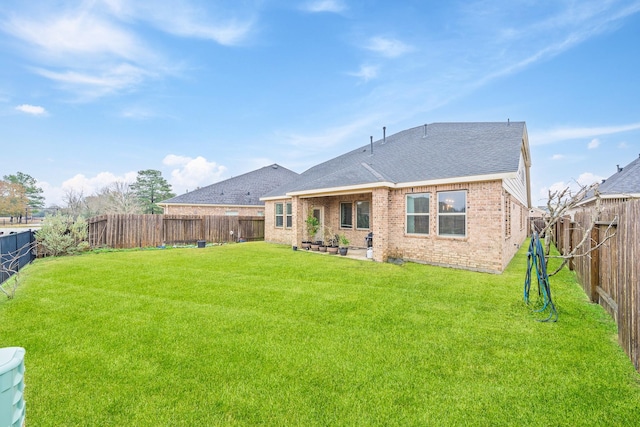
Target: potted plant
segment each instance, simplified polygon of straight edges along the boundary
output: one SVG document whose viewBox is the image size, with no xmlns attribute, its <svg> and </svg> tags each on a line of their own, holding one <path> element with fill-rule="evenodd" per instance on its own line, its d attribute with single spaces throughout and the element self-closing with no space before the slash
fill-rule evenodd
<svg viewBox="0 0 640 427">
<path fill-rule="evenodd" d="M 339 241 L 339 236 L 334 234 L 333 233 L 331 229 L 327 227 L 325 230 L 325 242 L 328 254 L 337 254 L 339 249 L 338 243 Z"/>
<path fill-rule="evenodd" d="M 339 251 L 341 256 L 346 256 L 348 251 L 348 246 L 350 242 L 344 233 L 339 236 L 340 242 L 340 246 Z"/>
<path fill-rule="evenodd" d="M 313 240 L 319 229 L 319 220 L 310 212 L 305 221 L 308 235 L 308 240 L 302 243 L 302 247 L 308 250 L 310 248 L 314 250 L 318 250 L 319 245 L 314 248 L 312 247 L 313 243 Z"/>
</svg>

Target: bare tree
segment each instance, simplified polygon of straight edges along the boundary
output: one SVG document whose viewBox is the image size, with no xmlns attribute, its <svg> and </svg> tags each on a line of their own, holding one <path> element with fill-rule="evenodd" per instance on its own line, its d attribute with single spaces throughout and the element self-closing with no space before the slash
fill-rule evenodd
<svg viewBox="0 0 640 427">
<path fill-rule="evenodd" d="M 141 213 L 143 209 L 136 194 L 131 187 L 131 184 L 121 181 L 117 181 L 105 188 L 109 200 L 108 209 L 108 213 L 136 214 Z"/>
<path fill-rule="evenodd" d="M 85 209 L 86 205 L 84 194 L 83 195 L 83 190 L 77 191 L 73 189 L 68 189 L 65 193 L 63 200 L 65 204 L 65 210 L 67 214 L 75 218 L 79 217 Z"/>
<path fill-rule="evenodd" d="M 563 261 L 557 269 L 549 274 L 549 276 L 555 275 L 573 258 L 584 256 L 590 256 L 590 253 L 596 250 L 616 234 L 610 225 L 607 229 L 604 237 L 595 245 L 589 245 L 589 250 L 583 250 L 590 241 L 592 230 L 600 218 L 603 208 L 598 182 L 588 186 L 580 185 L 579 190 L 574 192 L 568 187 L 558 191 L 549 191 L 547 203 L 547 212 L 543 218 L 545 224 L 539 235 L 544 236 L 545 246 L 545 265 L 550 258 L 559 258 Z M 565 248 L 560 255 L 550 255 L 550 248 L 554 235 L 554 231 L 559 221 L 578 209 L 581 203 L 590 198 L 594 198 L 590 211 L 589 222 L 579 225 L 580 241 L 568 252 Z"/>
</svg>

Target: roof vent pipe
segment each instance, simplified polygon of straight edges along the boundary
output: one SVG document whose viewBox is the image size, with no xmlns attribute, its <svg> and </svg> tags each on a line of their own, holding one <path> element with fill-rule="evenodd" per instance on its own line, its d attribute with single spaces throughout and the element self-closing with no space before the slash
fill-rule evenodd
<svg viewBox="0 0 640 427">
<path fill-rule="evenodd" d="M 622 168 L 618 165 L 616 165 L 617 167 L 617 171 L 618 173 L 622 171 L 624 169 Z"/>
<path fill-rule="evenodd" d="M 426 138 L 427 136 L 427 124 L 424 124 L 424 127 L 423 138 Z"/>
<path fill-rule="evenodd" d="M 384 126 L 383 129 L 383 144 L 386 143 L 386 126 Z"/>
<path fill-rule="evenodd" d="M 508 120 L 507 125 L 510 126 L 510 120 L 508 117 Z"/>
<path fill-rule="evenodd" d="M 373 155 L 373 136 L 370 136 L 370 145 L 371 155 Z"/>
</svg>

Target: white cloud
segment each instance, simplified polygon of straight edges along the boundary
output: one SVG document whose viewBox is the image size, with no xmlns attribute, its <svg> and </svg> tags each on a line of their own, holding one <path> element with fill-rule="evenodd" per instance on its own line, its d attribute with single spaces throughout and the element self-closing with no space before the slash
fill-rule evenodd
<svg viewBox="0 0 640 427">
<path fill-rule="evenodd" d="M 227 171 L 227 168 L 214 162 L 210 162 L 201 156 L 194 158 L 170 154 L 163 159 L 163 164 L 173 168 L 169 182 L 172 186 L 173 191 L 177 194 L 183 193 L 187 190 L 192 190 L 198 187 L 209 185 L 219 180 L 223 174 Z"/>
<path fill-rule="evenodd" d="M 38 116 L 46 115 L 48 114 L 45 108 L 41 106 L 36 106 L 28 104 L 21 104 L 23 105 L 16 106 L 15 109 L 24 113 L 33 115 Z"/>
<path fill-rule="evenodd" d="M 549 191 L 552 193 L 556 192 L 560 192 L 567 188 L 574 194 L 578 192 L 582 187 L 590 185 L 597 182 L 600 182 L 605 178 L 590 172 L 584 172 L 578 176 L 578 178 L 569 182 L 559 181 L 554 183 L 547 187 L 542 187 L 539 191 L 539 197 L 538 204 L 545 204 L 548 199 Z"/>
<path fill-rule="evenodd" d="M 101 172 L 92 177 L 88 177 L 83 174 L 78 174 L 66 180 L 58 187 L 53 186 L 47 182 L 38 182 L 38 184 L 43 190 L 43 194 L 45 197 L 47 206 L 53 205 L 64 206 L 65 195 L 69 192 L 81 193 L 85 196 L 90 196 L 107 186 L 115 182 L 124 182 L 131 183 L 135 182 L 137 176 L 137 172 L 128 172 L 122 175 L 116 175 L 110 172 Z"/>
<path fill-rule="evenodd" d="M 413 50 L 412 47 L 398 40 L 379 36 L 370 39 L 365 48 L 381 55 L 385 57 L 392 58 L 398 57 Z"/>
<path fill-rule="evenodd" d="M 551 160 L 560 160 L 565 159 L 566 156 L 562 154 L 554 154 L 551 158 Z"/>
<path fill-rule="evenodd" d="M 377 77 L 378 73 L 378 67 L 376 66 L 365 65 L 361 65 L 360 69 L 356 72 L 351 72 L 346 74 L 359 78 L 365 82 L 373 79 Z"/>
<path fill-rule="evenodd" d="M 597 182 L 601 182 L 601 181 L 606 178 L 592 173 L 590 172 L 587 172 L 580 174 L 576 180 L 578 184 L 582 185 L 583 186 L 588 186 L 592 184 Z"/>
<path fill-rule="evenodd" d="M 139 27 L 140 22 L 147 23 L 161 31 L 175 36 L 206 39 L 224 45 L 235 45 L 246 39 L 254 27 L 253 11 L 242 6 L 234 17 L 232 11 L 214 10 L 211 17 L 188 2 L 168 5 L 162 2 L 127 2 L 116 0 L 101 0 L 81 3 L 65 8 L 63 2 L 55 9 L 44 6 L 30 9 L 29 14 L 15 13 L 0 24 L 0 30 L 21 42 L 18 46 L 20 54 L 31 56 L 30 62 L 37 64 L 30 69 L 37 74 L 61 84 L 62 88 L 79 94 L 81 100 L 90 100 L 117 92 L 133 89 L 149 79 L 176 74 L 181 68 L 180 61 L 168 58 Z"/>
<path fill-rule="evenodd" d="M 637 130 L 640 130 L 640 123 L 632 123 L 625 125 L 596 127 L 560 128 L 539 132 L 535 132 L 531 133 L 529 138 L 531 145 L 541 145 L 559 142 L 567 140 L 571 140 L 589 138 L 593 138 L 597 136 L 607 135 Z"/>
<path fill-rule="evenodd" d="M 303 6 L 303 9 L 309 12 L 329 12 L 338 13 L 343 11 L 347 8 L 343 1 L 339 0 L 317 0 L 308 2 Z"/>
<path fill-rule="evenodd" d="M 44 69 L 34 69 L 34 71 L 42 76 L 59 83 L 64 87 L 68 88 L 80 93 L 85 98 L 95 98 L 110 94 L 118 91 L 136 86 L 152 74 L 148 71 L 129 64 L 121 64 L 109 69 L 106 68 L 100 71 L 96 70 L 91 70 L 88 72 L 70 71 L 60 72 L 55 72 Z M 97 72 L 101 74 L 94 74 Z"/>
<path fill-rule="evenodd" d="M 629 144 L 628 143 L 623 141 L 618 144 L 618 148 L 622 149 L 626 149 L 629 148 Z"/>
<path fill-rule="evenodd" d="M 588 149 L 594 149 L 600 146 L 600 140 L 597 138 L 595 138 L 591 140 L 588 145 Z"/>
</svg>

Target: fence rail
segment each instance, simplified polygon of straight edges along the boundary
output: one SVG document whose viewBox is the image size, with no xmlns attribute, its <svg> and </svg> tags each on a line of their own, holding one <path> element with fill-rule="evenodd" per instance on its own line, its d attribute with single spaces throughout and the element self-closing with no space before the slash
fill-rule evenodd
<svg viewBox="0 0 640 427">
<path fill-rule="evenodd" d="M 264 240 L 264 217 L 219 216 L 203 215 L 148 215 L 119 214 L 115 215 L 103 215 L 89 219 L 89 243 L 92 248 L 101 247 L 121 248 L 150 247 L 154 246 L 195 243 L 199 241 L 218 243 L 244 241 Z"/>
<path fill-rule="evenodd" d="M 616 322 L 618 329 L 619 342 L 636 367 L 640 372 L 640 200 L 632 200 L 605 207 L 591 233 L 589 241 L 569 266 L 576 274 L 585 292 L 591 300 L 603 306 Z M 590 208 L 586 208 L 575 214 L 573 222 L 568 216 L 556 228 L 557 247 L 561 250 L 569 250 L 578 244 L 591 217 Z M 589 251 L 603 241 L 603 246 L 590 253 Z M 605 242 L 606 236 L 615 231 L 614 237 Z"/>
<path fill-rule="evenodd" d="M 35 240 L 34 231 L 27 231 L 0 236 L 0 284 L 16 273 L 27 264 L 34 260 L 36 256 L 35 249 Z"/>
</svg>

